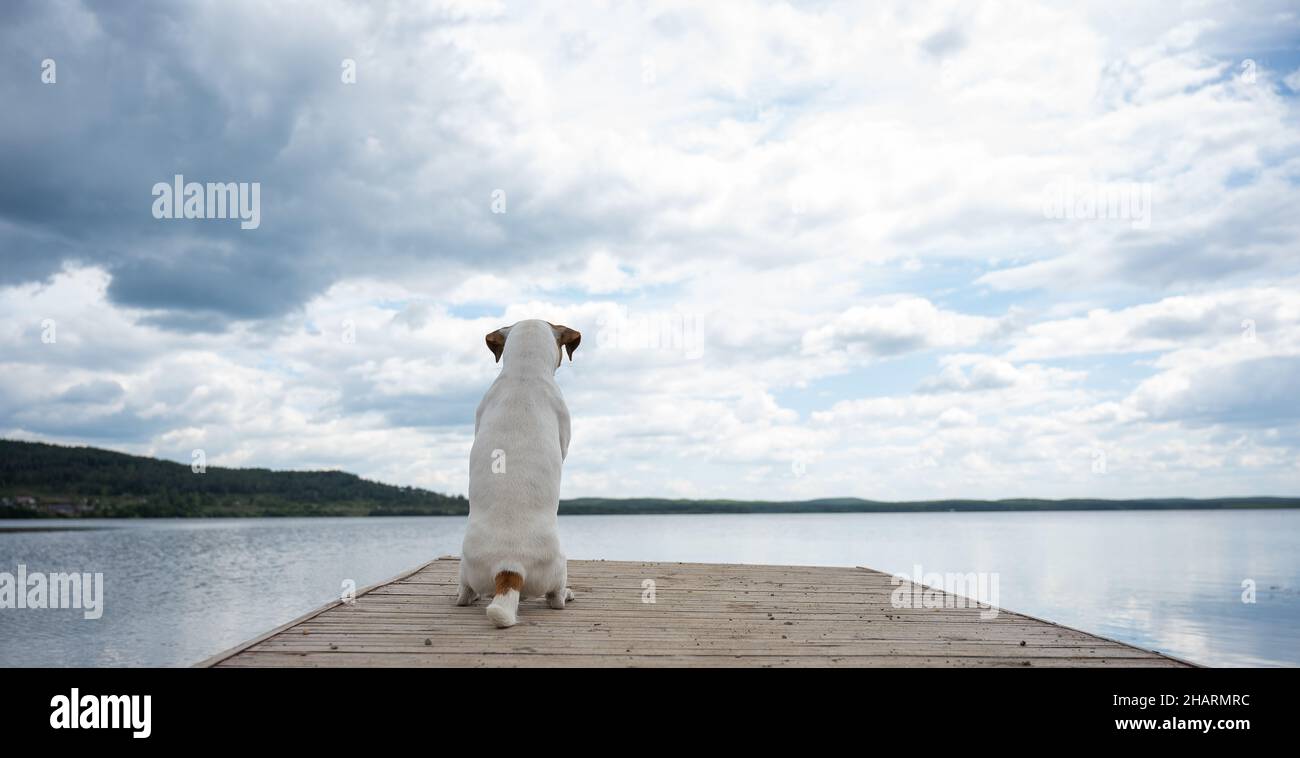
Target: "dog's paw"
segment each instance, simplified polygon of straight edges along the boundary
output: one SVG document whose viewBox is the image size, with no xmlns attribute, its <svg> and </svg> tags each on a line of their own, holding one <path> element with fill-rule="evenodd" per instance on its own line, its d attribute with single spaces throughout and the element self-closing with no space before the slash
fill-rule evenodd
<svg viewBox="0 0 1300 758">
<path fill-rule="evenodd" d="M 553 609 L 563 609 L 568 601 L 573 600 L 574 595 L 570 589 L 566 587 L 562 590 L 550 592 L 546 594 L 546 599 L 549 606 Z"/>
</svg>

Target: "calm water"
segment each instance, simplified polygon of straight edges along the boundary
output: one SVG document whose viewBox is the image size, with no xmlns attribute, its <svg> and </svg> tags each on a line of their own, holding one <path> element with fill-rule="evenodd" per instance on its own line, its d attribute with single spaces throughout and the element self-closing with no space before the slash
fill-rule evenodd
<svg viewBox="0 0 1300 758">
<path fill-rule="evenodd" d="M 1198 512 L 581 516 L 560 518 L 562 535 L 569 558 L 587 558 L 861 566 L 911 575 L 918 563 L 925 572 L 997 572 L 1000 606 L 1211 665 L 1300 665 L 1300 511 Z M 90 531 L 0 532 L 0 572 L 15 573 L 20 562 L 31 572 L 104 572 L 104 616 L 85 620 L 79 610 L 0 609 L 0 665 L 189 665 L 337 598 L 345 579 L 364 587 L 440 555 L 457 553 L 465 521 L 461 518 L 325 519 L 86 521 L 57 523 L 109 527 Z M 1242 581 L 1255 581 L 1256 603 L 1242 603 Z M 0 530 L 33 522 L 0 521 Z"/>
</svg>

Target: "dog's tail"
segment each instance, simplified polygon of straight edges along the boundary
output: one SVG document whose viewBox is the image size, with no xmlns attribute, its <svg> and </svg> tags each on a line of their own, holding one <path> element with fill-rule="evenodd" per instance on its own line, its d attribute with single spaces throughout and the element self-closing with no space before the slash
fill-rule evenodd
<svg viewBox="0 0 1300 758">
<path fill-rule="evenodd" d="M 512 627 L 517 621 L 517 613 L 520 595 L 524 585 L 524 574 L 521 566 L 517 564 L 500 564 L 495 572 L 495 587 L 494 596 L 486 611 L 488 618 L 499 628 Z"/>
</svg>

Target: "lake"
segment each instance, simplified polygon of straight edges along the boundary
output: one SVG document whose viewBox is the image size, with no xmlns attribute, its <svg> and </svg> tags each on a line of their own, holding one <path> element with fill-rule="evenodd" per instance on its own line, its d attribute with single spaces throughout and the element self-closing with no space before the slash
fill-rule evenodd
<svg viewBox="0 0 1300 758">
<path fill-rule="evenodd" d="M 564 516 L 559 523 L 569 558 L 862 566 L 910 576 L 917 572 L 987 573 L 998 577 L 998 606 L 1201 663 L 1218 666 L 1300 666 L 1300 511 L 1222 511 L 876 514 Z M 186 666 L 224 650 L 335 599 L 350 579 L 358 588 L 390 577 L 440 555 L 458 553 L 466 519 L 453 517 L 281 519 L 0 521 L 0 572 L 90 572 L 104 573 L 103 616 L 88 620 L 76 609 L 0 608 L 0 666 Z M 94 527 L 67 531 L 4 531 L 37 527 Z M 1243 582 L 1254 588 L 1254 602 L 1243 602 Z"/>
</svg>

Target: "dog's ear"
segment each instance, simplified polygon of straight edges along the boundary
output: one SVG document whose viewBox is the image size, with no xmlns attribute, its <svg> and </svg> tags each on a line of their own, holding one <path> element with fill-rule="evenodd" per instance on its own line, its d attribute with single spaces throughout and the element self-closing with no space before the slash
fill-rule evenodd
<svg viewBox="0 0 1300 758">
<path fill-rule="evenodd" d="M 494 356 L 494 362 L 499 362 L 503 352 L 509 327 L 503 327 L 486 335 L 485 339 L 487 346 Z"/>
<path fill-rule="evenodd" d="M 560 325 L 551 325 L 556 338 L 558 345 L 567 350 L 571 362 L 574 351 L 578 348 L 581 340 L 581 333 L 566 326 Z"/>
</svg>

